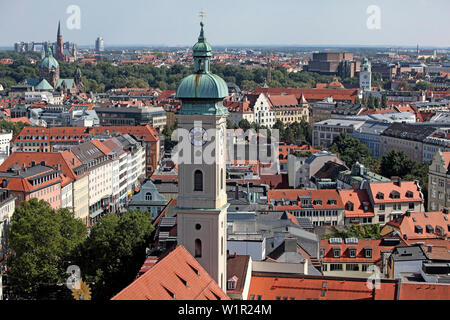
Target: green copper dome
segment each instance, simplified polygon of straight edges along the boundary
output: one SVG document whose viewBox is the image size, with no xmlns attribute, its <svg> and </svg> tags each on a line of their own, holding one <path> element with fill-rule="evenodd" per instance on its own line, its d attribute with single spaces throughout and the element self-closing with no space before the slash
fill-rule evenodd
<svg viewBox="0 0 450 320">
<path fill-rule="evenodd" d="M 211 73 L 203 73 L 199 74 L 194 74 L 184 78 L 178 88 L 177 93 L 177 97 L 182 99 L 185 98 L 199 98 L 218 99 L 222 99 L 228 96 L 228 88 L 224 80 L 218 76 Z"/>
<path fill-rule="evenodd" d="M 201 31 L 197 43 L 193 46 L 194 68 L 194 74 L 190 75 L 182 80 L 177 90 L 176 96 L 180 99 L 200 99 L 221 100 L 228 96 L 228 87 L 224 80 L 218 76 L 211 73 L 210 68 L 211 46 L 206 42 L 206 38 L 204 36 L 203 23 L 201 23 Z"/>
<path fill-rule="evenodd" d="M 47 69 L 55 68 L 55 69 L 59 67 L 59 64 L 57 60 L 53 57 L 52 52 L 50 48 L 48 48 L 46 55 L 42 61 L 41 60 L 40 67 L 43 68 L 49 68 Z"/>
</svg>

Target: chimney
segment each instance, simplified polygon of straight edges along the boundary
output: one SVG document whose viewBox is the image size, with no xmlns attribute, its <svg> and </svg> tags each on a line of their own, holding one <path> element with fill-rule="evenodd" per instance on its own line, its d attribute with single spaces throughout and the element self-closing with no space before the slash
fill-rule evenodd
<svg viewBox="0 0 450 320">
<path fill-rule="evenodd" d="M 401 178 L 396 176 L 392 176 L 394 177 L 391 177 L 391 181 L 395 184 L 393 185 L 396 185 L 400 187 L 401 187 Z"/>
</svg>

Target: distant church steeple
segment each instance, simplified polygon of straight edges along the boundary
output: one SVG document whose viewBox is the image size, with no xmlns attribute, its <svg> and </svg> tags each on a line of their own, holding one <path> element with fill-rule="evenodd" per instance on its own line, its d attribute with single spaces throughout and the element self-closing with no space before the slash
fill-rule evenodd
<svg viewBox="0 0 450 320">
<path fill-rule="evenodd" d="M 59 20 L 58 25 L 57 37 L 55 57 L 58 61 L 62 61 L 64 60 L 63 49 L 63 38 L 61 33 L 61 29 L 60 22 Z"/>
</svg>

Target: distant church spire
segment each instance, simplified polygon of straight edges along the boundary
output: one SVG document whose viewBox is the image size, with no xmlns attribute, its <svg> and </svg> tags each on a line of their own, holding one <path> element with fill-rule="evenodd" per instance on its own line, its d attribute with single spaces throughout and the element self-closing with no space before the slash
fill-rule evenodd
<svg viewBox="0 0 450 320">
<path fill-rule="evenodd" d="M 61 29 L 60 22 L 59 20 L 58 25 L 57 38 L 55 54 L 55 58 L 60 61 L 62 61 L 64 60 L 63 49 L 63 38 L 61 33 Z"/>
</svg>

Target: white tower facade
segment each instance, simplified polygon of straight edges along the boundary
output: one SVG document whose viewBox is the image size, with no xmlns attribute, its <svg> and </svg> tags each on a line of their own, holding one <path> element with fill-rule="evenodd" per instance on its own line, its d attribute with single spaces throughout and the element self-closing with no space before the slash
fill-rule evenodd
<svg viewBox="0 0 450 320">
<path fill-rule="evenodd" d="M 362 65 L 361 63 L 360 80 L 360 89 L 363 91 L 371 91 L 371 82 L 372 78 L 371 65 L 367 58 L 364 58 Z"/>
<path fill-rule="evenodd" d="M 182 102 L 182 106 L 177 115 L 179 142 L 178 146 L 183 153 L 182 158 L 178 165 L 178 177 L 179 193 L 177 201 L 177 240 L 179 245 L 183 245 L 199 262 L 222 289 L 226 291 L 227 235 L 227 210 L 228 206 L 226 188 L 226 120 L 228 112 L 223 105 L 223 98 L 228 96 L 228 88 L 223 79 L 211 73 L 209 69 L 211 53 L 211 48 L 203 35 L 203 23 L 201 23 L 201 31 L 198 41 L 193 48 L 194 66 L 194 74 L 183 79 L 177 90 L 177 96 Z"/>
</svg>

